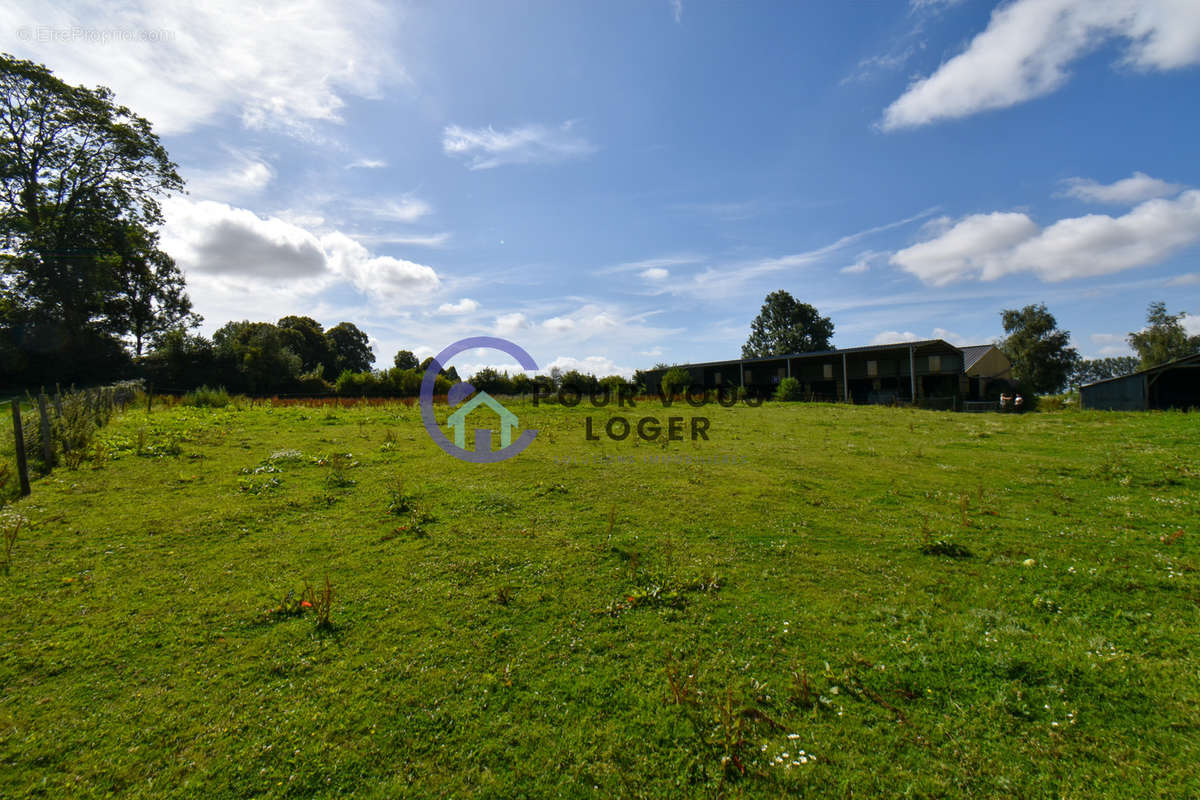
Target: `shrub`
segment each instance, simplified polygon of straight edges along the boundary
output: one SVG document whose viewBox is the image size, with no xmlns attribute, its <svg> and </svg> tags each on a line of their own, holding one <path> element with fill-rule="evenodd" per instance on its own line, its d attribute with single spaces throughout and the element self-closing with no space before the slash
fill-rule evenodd
<svg viewBox="0 0 1200 800">
<path fill-rule="evenodd" d="M 661 387 L 663 396 L 671 396 L 679 393 L 690 387 L 692 380 L 690 373 L 684 368 L 676 366 L 668 370 L 663 376 L 661 380 Z"/>
<path fill-rule="evenodd" d="M 355 373 L 347 369 L 341 373 L 335 383 L 335 392 L 341 396 L 354 397 L 381 396 L 381 383 L 378 375 L 372 372 Z"/>
<path fill-rule="evenodd" d="M 323 367 L 318 364 L 316 368 L 299 376 L 296 388 L 301 392 L 318 396 L 330 394 L 333 390 L 332 384 L 325 380 L 322 373 Z"/>
<path fill-rule="evenodd" d="M 802 399 L 802 388 L 800 383 L 796 378 L 790 377 L 782 379 L 775 392 L 774 399 L 780 401 L 796 401 Z"/>
<path fill-rule="evenodd" d="M 185 395 L 183 401 L 184 405 L 199 407 L 222 408 L 230 404 L 230 396 L 224 387 L 217 387 L 201 386 Z"/>
</svg>

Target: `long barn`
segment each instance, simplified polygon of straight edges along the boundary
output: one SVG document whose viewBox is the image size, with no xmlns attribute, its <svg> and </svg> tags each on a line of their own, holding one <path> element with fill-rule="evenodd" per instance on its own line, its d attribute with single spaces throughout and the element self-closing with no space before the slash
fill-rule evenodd
<svg viewBox="0 0 1200 800">
<path fill-rule="evenodd" d="M 1135 410 L 1200 408 L 1200 352 L 1128 375 L 1097 382 L 1080 387 L 1080 404 L 1082 408 L 1101 410 Z"/>
<path fill-rule="evenodd" d="M 867 346 L 788 355 L 677 365 L 689 372 L 692 387 L 710 389 L 745 387 L 748 392 L 762 396 L 770 395 L 784 378 L 795 377 L 805 398 L 818 401 L 886 404 L 894 402 L 916 403 L 945 408 L 961 408 L 965 402 L 988 400 L 1007 384 L 1012 364 L 996 346 L 987 345 L 959 348 L 939 338 L 921 341 Z M 666 367 L 645 372 L 646 389 L 653 394 L 659 392 Z"/>
</svg>

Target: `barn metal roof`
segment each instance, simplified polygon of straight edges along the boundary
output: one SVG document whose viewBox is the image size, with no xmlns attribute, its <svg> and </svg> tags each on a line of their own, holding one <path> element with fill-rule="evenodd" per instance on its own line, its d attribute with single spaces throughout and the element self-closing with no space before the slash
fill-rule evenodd
<svg viewBox="0 0 1200 800">
<path fill-rule="evenodd" d="M 996 346 L 989 344 L 984 345 L 966 346 L 959 347 L 964 356 L 964 372 L 973 366 L 989 351 Z"/>
</svg>

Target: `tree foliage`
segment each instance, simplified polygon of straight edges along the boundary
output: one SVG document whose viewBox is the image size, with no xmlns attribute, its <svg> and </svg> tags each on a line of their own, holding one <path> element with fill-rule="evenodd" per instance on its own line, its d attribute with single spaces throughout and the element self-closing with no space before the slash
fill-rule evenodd
<svg viewBox="0 0 1200 800">
<path fill-rule="evenodd" d="M 394 364 L 395 368 L 405 370 L 419 368 L 419 361 L 413 352 L 409 350 L 399 350 L 394 357 Z"/>
<path fill-rule="evenodd" d="M 158 197 L 182 189 L 183 182 L 147 120 L 116 103 L 109 89 L 69 86 L 41 65 L 0 54 L 0 233 L 5 251 L 0 257 L 0 314 L 12 367 L 29 371 L 24 377 L 69 379 L 112 370 L 123 354 L 121 338 L 131 337 L 135 350 L 172 327 L 196 324 L 181 274 L 169 257 L 159 249 L 155 228 L 162 220 Z"/>
<path fill-rule="evenodd" d="M 664 396 L 671 396 L 685 391 L 690 387 L 692 380 L 691 374 L 682 367 L 676 366 L 671 368 L 661 377 L 661 391 Z"/>
<path fill-rule="evenodd" d="M 1182 322 L 1187 315 L 1185 311 L 1172 315 L 1167 312 L 1166 304 L 1159 301 L 1150 304 L 1147 311 L 1147 327 L 1140 331 L 1129 333 L 1127 340 L 1140 359 L 1140 368 L 1145 369 L 1172 360 L 1200 352 L 1200 335 L 1189 336 Z"/>
<path fill-rule="evenodd" d="M 801 383 L 798 379 L 791 377 L 786 377 L 781 380 L 774 393 L 774 399 L 781 401 L 795 401 L 803 399 L 803 392 Z"/>
<path fill-rule="evenodd" d="M 1056 320 L 1043 303 L 1017 309 L 1006 309 L 1001 312 L 1003 327 L 1008 336 L 999 345 L 1011 361 L 1013 378 L 1029 392 L 1044 394 L 1057 392 L 1065 385 L 1079 359 L 1078 353 L 1070 344 L 1070 333 L 1058 329 Z"/>
<path fill-rule="evenodd" d="M 767 295 L 761 310 L 751 325 L 751 335 L 742 349 L 742 358 L 782 355 L 790 353 L 811 352 L 832 349 L 830 341 L 834 331 L 834 326 L 830 318 L 820 316 L 816 308 L 809 304 L 799 302 L 786 291 L 778 290 Z"/>
<path fill-rule="evenodd" d="M 326 331 L 326 336 L 332 349 L 338 373 L 348 370 L 352 372 L 362 372 L 370 370 L 374 361 L 374 354 L 367 335 L 353 323 L 342 322 Z"/>
<path fill-rule="evenodd" d="M 1083 360 L 1079 361 L 1072 372 L 1069 383 L 1073 388 L 1099 381 L 1130 374 L 1139 370 L 1139 359 L 1132 356 L 1120 356 Z"/>
</svg>

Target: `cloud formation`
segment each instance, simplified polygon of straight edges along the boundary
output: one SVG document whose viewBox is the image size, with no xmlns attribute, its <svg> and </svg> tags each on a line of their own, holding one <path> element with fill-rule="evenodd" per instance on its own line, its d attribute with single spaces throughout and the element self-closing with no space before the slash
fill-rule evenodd
<svg viewBox="0 0 1200 800">
<path fill-rule="evenodd" d="M 1145 201 L 1120 217 L 1097 214 L 1062 219 L 1042 229 L 1025 213 L 999 212 L 966 216 L 935 237 L 893 253 L 890 262 L 929 284 L 940 286 L 971 277 L 989 281 L 1010 274 L 1030 271 L 1045 281 L 1055 282 L 1069 279 L 1104 275 L 1159 262 L 1200 239 L 1200 191 L 1189 190 L 1172 199 L 1159 198 Z"/>
<path fill-rule="evenodd" d="M 439 306 L 438 312 L 445 314 L 454 314 L 454 315 L 471 313 L 475 311 L 479 308 L 479 303 L 471 298 L 464 298 L 456 303 L 446 303 Z"/>
<path fill-rule="evenodd" d="M 250 4 L 229 0 L 152 2 L 141 0 L 121 4 L 79 3 L 72 7 L 29 0 L 17 0 L 0 6 L 0 30 L 30 30 L 28 38 L 15 38 L 6 46 L 17 55 L 46 64 L 68 83 L 111 86 L 119 101 L 151 120 L 160 134 L 184 133 L 228 113 L 240 118 L 243 126 L 303 133 L 312 121 L 339 121 L 345 95 L 377 97 L 385 84 L 405 80 L 404 72 L 392 59 L 393 48 L 387 44 L 395 14 L 373 0 L 307 0 L 301 4 L 273 0 Z M 80 36 L 39 37 L 39 30 L 60 31 L 118 30 L 148 34 L 137 41 Z"/>
<path fill-rule="evenodd" d="M 1151 177 L 1141 171 L 1135 171 L 1131 176 L 1108 185 L 1100 184 L 1093 180 L 1076 177 L 1069 178 L 1064 181 L 1066 188 L 1063 194 L 1089 202 L 1116 205 L 1132 205 L 1142 201 L 1177 194 L 1184 186 Z"/>
<path fill-rule="evenodd" d="M 261 217 L 250 210 L 212 201 L 193 201 L 174 197 L 164 204 L 163 246 L 189 275 L 249 289 L 265 286 L 285 287 L 294 292 L 314 294 L 345 280 L 370 297 L 391 302 L 416 303 L 438 288 L 440 281 L 434 268 L 397 258 L 372 254 L 365 246 L 337 230 L 319 236 L 298 225 L 275 217 Z"/>
<path fill-rule="evenodd" d="M 1122 64 L 1143 71 L 1165 71 L 1200 63 L 1200 15 L 1190 0 L 1016 0 L 995 10 L 986 29 L 972 40 L 965 51 L 946 61 L 931 75 L 915 82 L 885 110 L 881 124 L 884 131 L 912 127 L 963 117 L 987 110 L 1006 108 L 1056 91 L 1069 80 L 1069 65 L 1111 39 L 1124 40 Z"/>
<path fill-rule="evenodd" d="M 447 126 L 443 132 L 442 149 L 448 156 L 465 158 L 469 168 L 474 170 L 487 169 L 509 164 L 556 163 L 589 155 L 597 150 L 588 140 L 573 131 L 574 121 L 568 121 L 554 128 L 536 124 L 525 125 L 499 132 L 492 127 L 470 129 L 455 125 Z"/>
</svg>

